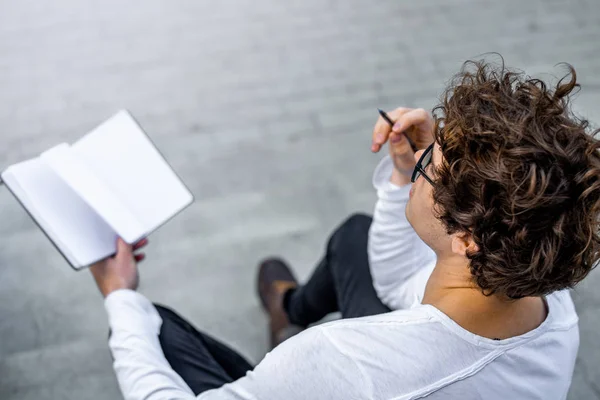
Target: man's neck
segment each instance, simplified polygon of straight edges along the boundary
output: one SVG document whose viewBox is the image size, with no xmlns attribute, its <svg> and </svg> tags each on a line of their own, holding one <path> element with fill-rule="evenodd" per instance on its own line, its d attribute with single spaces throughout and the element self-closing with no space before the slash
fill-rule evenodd
<svg viewBox="0 0 600 400">
<path fill-rule="evenodd" d="M 471 332 L 484 337 L 495 339 L 503 339 L 523 334 L 536 328 L 546 319 L 547 311 L 543 299 L 536 297 L 530 297 L 514 300 L 496 295 L 486 296 L 472 280 L 468 266 L 455 262 L 447 262 L 439 259 L 427 285 L 422 303 L 432 305 L 444 313 L 462 327 Z"/>
</svg>

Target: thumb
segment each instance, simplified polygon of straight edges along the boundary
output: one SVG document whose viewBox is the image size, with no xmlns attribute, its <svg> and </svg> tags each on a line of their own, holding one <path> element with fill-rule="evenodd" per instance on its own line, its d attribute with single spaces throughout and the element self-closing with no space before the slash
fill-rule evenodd
<svg viewBox="0 0 600 400">
<path fill-rule="evenodd" d="M 407 156 L 414 157 L 414 152 L 407 137 L 406 138 L 406 133 L 394 133 L 391 137 L 389 144 L 391 151 L 396 155 Z"/>
<path fill-rule="evenodd" d="M 132 258 L 133 256 L 132 250 L 132 246 L 126 243 L 123 239 L 119 237 L 117 241 L 117 253 L 116 258 L 119 259 L 125 259 Z"/>
<path fill-rule="evenodd" d="M 396 122 L 392 128 L 394 132 L 402 132 L 406 130 L 412 126 L 419 126 L 428 121 L 430 117 L 428 112 L 423 109 L 414 109 L 405 114 Z"/>
</svg>

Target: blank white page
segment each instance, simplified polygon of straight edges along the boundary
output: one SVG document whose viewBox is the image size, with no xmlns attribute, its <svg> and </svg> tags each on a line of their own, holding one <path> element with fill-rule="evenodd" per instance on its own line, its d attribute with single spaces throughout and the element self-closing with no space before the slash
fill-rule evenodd
<svg viewBox="0 0 600 400">
<path fill-rule="evenodd" d="M 69 185 L 74 192 L 103 218 L 108 225 L 122 238 L 128 243 L 134 243 L 145 235 L 144 226 L 135 217 L 133 213 L 119 198 L 115 193 L 98 178 L 94 172 L 90 171 L 85 162 L 78 157 L 71 149 L 68 144 L 64 143 L 44 152 L 40 157 L 65 183 Z"/>
<path fill-rule="evenodd" d="M 165 222 L 192 202 L 193 197 L 128 111 L 121 111 L 72 145 L 71 149 L 98 179 L 104 183 L 127 208 L 132 211 L 136 218 L 144 226 L 146 235 Z M 111 210 L 99 209 L 100 215 Z"/>
<path fill-rule="evenodd" d="M 3 180 L 44 231 L 68 260 L 75 269 L 89 265 L 114 253 L 117 235 L 91 207 L 84 201 L 47 165 L 41 159 L 37 158 L 10 166 L 2 175 Z"/>
</svg>

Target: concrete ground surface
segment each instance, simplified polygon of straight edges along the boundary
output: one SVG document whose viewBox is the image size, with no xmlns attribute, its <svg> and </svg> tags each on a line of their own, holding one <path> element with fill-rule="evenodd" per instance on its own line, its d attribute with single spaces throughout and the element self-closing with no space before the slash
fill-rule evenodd
<svg viewBox="0 0 600 400">
<path fill-rule="evenodd" d="M 369 178 L 380 156 L 369 153 L 371 129 L 379 107 L 386 109 L 402 105 L 432 108 L 444 84 L 466 59 L 491 51 L 501 52 L 507 64 L 550 79 L 565 70 L 556 64 L 565 60 L 575 65 L 583 89 L 574 104 L 578 111 L 599 122 L 600 78 L 600 3 L 596 0 L 503 1 L 445 0 L 399 1 L 318 0 L 138 1 L 134 2 L 71 0 L 47 1 L 0 1 L 0 169 L 34 155 L 62 141 L 72 142 L 120 108 L 130 109 L 196 196 L 195 204 L 151 236 L 146 261 L 141 266 L 141 292 L 153 300 L 172 306 L 202 329 L 227 342 L 257 363 L 267 351 L 266 321 L 255 294 L 256 261 L 269 254 L 284 255 L 304 279 L 320 256 L 327 234 L 350 212 L 372 210 L 375 197 Z M 74 273 L 6 190 L 0 190 L 0 400 L 49 399 L 120 399 L 107 346 L 107 323 L 101 298 L 87 271 Z M 569 400 L 600 399 L 600 348 L 596 340 L 600 324 L 600 271 L 595 271 L 573 292 L 580 318 L 581 344 Z"/>
</svg>

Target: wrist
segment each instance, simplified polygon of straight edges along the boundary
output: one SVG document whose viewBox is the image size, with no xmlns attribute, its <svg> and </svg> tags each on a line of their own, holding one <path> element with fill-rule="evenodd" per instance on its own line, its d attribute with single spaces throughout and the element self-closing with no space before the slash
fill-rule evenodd
<svg viewBox="0 0 600 400">
<path fill-rule="evenodd" d="M 124 284 L 119 284 L 118 283 L 114 284 L 106 285 L 100 288 L 100 291 L 104 298 L 106 298 L 113 293 L 119 291 L 126 290 L 135 291 L 137 290 L 137 286 L 130 285 Z"/>
<path fill-rule="evenodd" d="M 395 185 L 398 186 L 403 186 L 407 185 L 411 183 L 411 181 L 412 169 L 410 173 L 411 174 L 401 172 L 397 168 L 393 168 L 391 177 L 390 178 L 390 182 Z"/>
<path fill-rule="evenodd" d="M 121 296 L 121 293 L 128 292 L 138 292 L 134 289 L 128 288 L 116 288 L 118 289 L 111 290 L 104 295 L 104 293 L 102 293 L 105 300 L 109 298 L 109 297 L 120 296 Z"/>
</svg>

